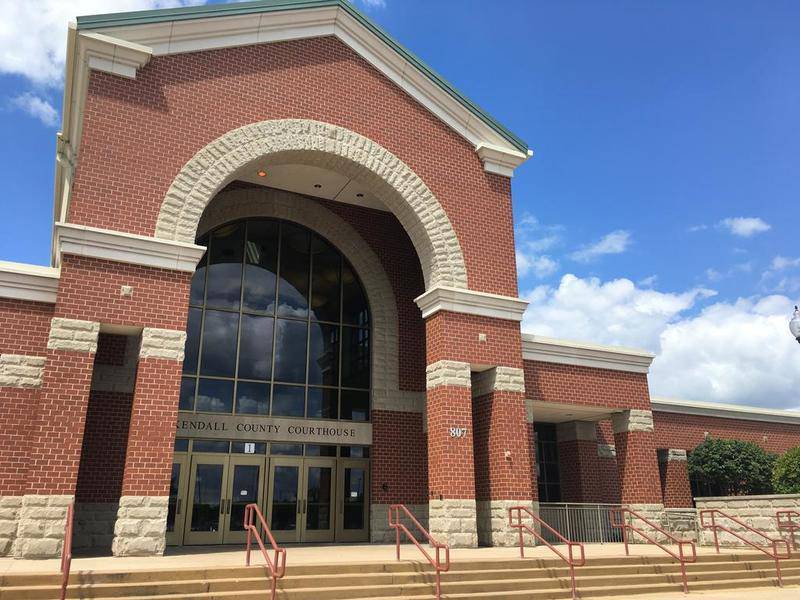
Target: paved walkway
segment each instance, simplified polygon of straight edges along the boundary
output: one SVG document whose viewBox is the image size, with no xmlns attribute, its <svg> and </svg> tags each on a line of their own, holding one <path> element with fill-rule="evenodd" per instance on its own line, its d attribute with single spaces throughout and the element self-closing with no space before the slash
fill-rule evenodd
<svg viewBox="0 0 800 600">
<path fill-rule="evenodd" d="M 120 571 L 185 568 L 199 568 L 215 566 L 241 566 L 245 564 L 245 552 L 239 547 L 210 546 L 168 548 L 166 555 L 159 557 L 73 557 L 72 571 Z M 287 565 L 383 562 L 395 560 L 395 545 L 363 545 L 287 545 Z M 0 558 L 0 574 L 30 572 L 57 572 L 60 566 L 59 559 L 37 560 L 22 560 L 10 558 Z M 458 549 L 451 550 L 451 561 L 479 559 L 483 560 L 510 559 L 519 557 L 519 548 L 496 548 Z M 624 546 L 620 544 L 585 544 L 586 559 L 614 556 L 624 556 Z M 663 552 L 656 547 L 648 545 L 631 545 L 631 556 L 663 556 Z M 410 545 L 402 545 L 401 550 L 401 559 L 420 562 L 422 557 L 417 549 Z M 525 556 L 532 558 L 552 558 L 554 554 L 546 547 L 526 548 Z M 697 547 L 698 554 L 713 554 L 715 549 L 707 547 Z M 254 564 L 259 564 L 262 559 L 256 549 L 253 560 Z M 730 553 L 747 553 L 747 550 L 737 550 Z"/>
</svg>

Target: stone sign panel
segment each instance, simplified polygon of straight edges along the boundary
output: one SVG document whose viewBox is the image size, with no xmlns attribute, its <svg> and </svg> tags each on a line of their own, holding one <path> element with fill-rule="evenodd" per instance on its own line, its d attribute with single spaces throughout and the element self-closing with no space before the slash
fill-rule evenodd
<svg viewBox="0 0 800 600">
<path fill-rule="evenodd" d="M 252 441 L 269 441 L 289 443 L 303 443 L 349 445 L 372 445 L 372 423 L 252 416 L 179 413 L 176 428 L 176 436 L 180 438 L 217 439 Z"/>
</svg>

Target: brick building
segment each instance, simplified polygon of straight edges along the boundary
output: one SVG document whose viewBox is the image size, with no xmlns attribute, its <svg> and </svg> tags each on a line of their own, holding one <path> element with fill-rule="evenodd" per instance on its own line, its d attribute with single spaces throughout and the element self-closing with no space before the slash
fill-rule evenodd
<svg viewBox="0 0 800 600">
<path fill-rule="evenodd" d="M 531 155 L 527 146 L 343 0 L 263 0 L 254 2 L 83 17 L 70 27 L 62 130 L 58 137 L 52 268 L 0 263 L 0 555 L 55 556 L 63 543 L 64 506 L 76 502 L 75 546 L 99 548 L 116 555 L 160 554 L 166 545 L 241 543 L 243 506 L 257 502 L 281 542 L 346 542 L 387 540 L 387 505 L 404 502 L 440 538 L 456 546 L 510 543 L 505 524 L 507 506 L 545 502 L 620 502 L 653 512 L 692 504 L 685 454 L 706 435 L 742 437 L 778 451 L 800 444 L 800 417 L 788 413 L 651 399 L 646 378 L 652 354 L 521 335 L 519 324 L 527 303 L 517 297 L 511 195 L 512 172 Z"/>
</svg>

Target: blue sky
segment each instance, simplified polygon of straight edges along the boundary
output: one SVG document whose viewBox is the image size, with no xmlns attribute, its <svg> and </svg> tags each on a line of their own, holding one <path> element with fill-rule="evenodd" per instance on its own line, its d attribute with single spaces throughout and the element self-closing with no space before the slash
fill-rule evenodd
<svg viewBox="0 0 800 600">
<path fill-rule="evenodd" d="M 513 186 L 520 269 L 520 293 L 532 302 L 523 327 L 537 334 L 646 348 L 657 354 L 651 379 L 653 393 L 768 406 L 800 407 L 800 351 L 786 328 L 792 304 L 800 299 L 800 246 L 797 242 L 800 139 L 800 2 L 712 1 L 472 1 L 372 0 L 356 3 L 400 41 L 529 143 L 536 156 L 518 170 Z M 68 15 L 159 4 L 153 0 L 96 0 L 17 2 L 0 1 L 9 28 L 0 27 L 0 165 L 6 184 L 0 242 L 1 259 L 46 264 L 49 258 L 55 135 L 60 119 L 60 57 Z"/>
</svg>

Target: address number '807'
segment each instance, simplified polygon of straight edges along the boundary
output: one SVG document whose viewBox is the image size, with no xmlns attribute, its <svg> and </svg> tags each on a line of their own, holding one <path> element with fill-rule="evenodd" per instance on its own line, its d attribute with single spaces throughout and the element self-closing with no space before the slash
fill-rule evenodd
<svg viewBox="0 0 800 600">
<path fill-rule="evenodd" d="M 450 427 L 449 431 L 450 437 L 453 438 L 462 438 L 466 437 L 467 433 L 467 428 Z"/>
</svg>

